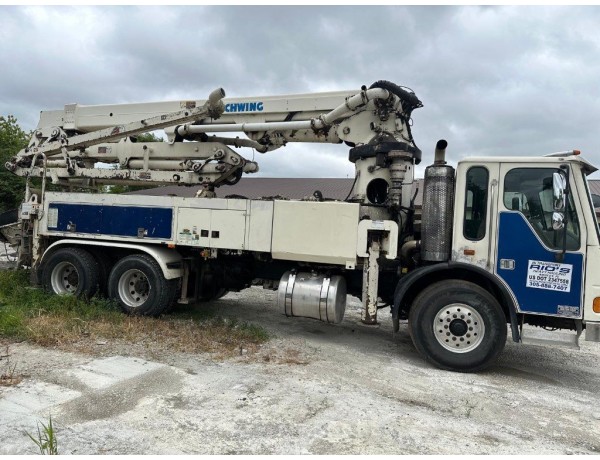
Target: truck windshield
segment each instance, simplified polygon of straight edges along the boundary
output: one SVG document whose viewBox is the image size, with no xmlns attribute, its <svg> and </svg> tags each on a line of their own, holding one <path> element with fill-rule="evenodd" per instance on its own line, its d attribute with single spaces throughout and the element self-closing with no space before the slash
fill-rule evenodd
<svg viewBox="0 0 600 460">
<path fill-rule="evenodd" d="M 595 204 L 592 196 L 586 174 L 584 170 L 580 171 L 582 172 L 583 181 L 585 185 L 587 193 L 589 205 L 592 211 L 592 215 L 595 217 L 594 221 L 596 232 L 598 236 L 598 240 L 600 241 L 600 229 L 598 223 L 598 215 L 596 212 Z M 598 213 L 600 213 L 600 208 L 598 208 Z"/>
<path fill-rule="evenodd" d="M 516 168 L 506 172 L 504 188 L 504 206 L 509 210 L 520 212 L 527 219 L 542 242 L 550 249 L 559 250 L 563 247 L 563 233 L 552 229 L 553 201 L 553 174 L 558 170 L 554 168 Z M 569 193 L 568 215 L 566 221 L 566 240 L 568 250 L 577 250 L 580 246 L 580 231 L 579 220 L 573 200 L 573 196 Z"/>
</svg>

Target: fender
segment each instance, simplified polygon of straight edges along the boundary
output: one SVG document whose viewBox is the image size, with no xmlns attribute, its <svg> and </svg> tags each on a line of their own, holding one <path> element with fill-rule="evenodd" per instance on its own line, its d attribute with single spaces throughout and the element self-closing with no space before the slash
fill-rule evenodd
<svg viewBox="0 0 600 460">
<path fill-rule="evenodd" d="M 177 251 L 161 246 L 156 246 L 133 244 L 111 242 L 82 240 L 76 239 L 63 239 L 51 244 L 44 253 L 40 261 L 40 267 L 46 256 L 52 249 L 62 245 L 68 245 L 91 246 L 132 249 L 138 251 L 144 252 L 154 258 L 160 266 L 165 279 L 172 279 L 181 278 L 183 274 L 182 256 Z"/>
<path fill-rule="evenodd" d="M 498 300 L 507 307 L 509 314 L 513 340 L 515 342 L 520 342 L 520 335 L 518 326 L 517 313 L 514 297 L 506 286 L 493 274 L 477 266 L 460 262 L 451 261 L 423 267 L 413 271 L 399 280 L 394 295 L 394 302 L 392 310 L 392 316 L 395 324 L 397 324 L 400 308 L 406 295 L 411 289 L 415 283 L 430 275 L 437 273 L 448 272 L 448 278 L 453 278 L 453 272 L 459 270 L 473 273 L 490 281 L 498 290 L 501 294 L 502 298 Z"/>
</svg>

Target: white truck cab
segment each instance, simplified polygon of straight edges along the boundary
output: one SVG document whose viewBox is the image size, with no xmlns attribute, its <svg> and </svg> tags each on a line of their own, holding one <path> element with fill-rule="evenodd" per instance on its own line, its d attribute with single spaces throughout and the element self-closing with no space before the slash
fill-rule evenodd
<svg viewBox="0 0 600 460">
<path fill-rule="evenodd" d="M 459 162 L 457 167 L 456 204 L 454 216 L 452 260 L 478 265 L 498 277 L 509 292 L 518 313 L 582 320 L 586 322 L 600 322 L 600 308 L 594 309 L 594 298 L 600 304 L 600 280 L 596 279 L 594 268 L 600 263 L 599 229 L 585 176 L 597 170 L 578 155 L 560 157 L 474 158 Z M 553 215 L 557 212 L 553 188 L 556 173 L 563 174 L 569 187 L 562 205 L 563 227 L 553 227 Z M 588 337 L 593 335 L 598 326 L 587 327 Z"/>
</svg>

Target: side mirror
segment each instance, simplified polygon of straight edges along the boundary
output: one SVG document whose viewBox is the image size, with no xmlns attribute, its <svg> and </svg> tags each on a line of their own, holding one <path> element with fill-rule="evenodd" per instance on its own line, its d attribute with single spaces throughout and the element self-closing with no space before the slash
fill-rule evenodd
<svg viewBox="0 0 600 460">
<path fill-rule="evenodd" d="M 552 219 L 552 229 L 556 231 L 561 230 L 564 228 L 564 214 L 560 212 L 553 212 Z"/>
<path fill-rule="evenodd" d="M 566 177 L 558 171 L 553 174 L 553 205 L 554 211 L 560 212 L 564 210 L 565 206 Z"/>
</svg>

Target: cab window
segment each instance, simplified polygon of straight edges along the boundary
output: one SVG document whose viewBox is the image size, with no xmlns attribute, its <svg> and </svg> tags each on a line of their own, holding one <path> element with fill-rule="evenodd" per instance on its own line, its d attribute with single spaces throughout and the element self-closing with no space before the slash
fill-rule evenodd
<svg viewBox="0 0 600 460">
<path fill-rule="evenodd" d="M 487 168 L 477 166 L 471 168 L 467 171 L 466 178 L 465 211 L 464 213 L 463 234 L 466 239 L 476 241 L 483 239 L 486 233 L 487 195 L 489 175 Z"/>
<path fill-rule="evenodd" d="M 545 245 L 551 249 L 562 249 L 564 236 L 563 231 L 556 231 L 552 229 L 553 200 L 553 173 L 558 171 L 554 168 L 517 168 L 508 172 L 505 177 L 503 202 L 506 209 L 521 212 L 530 223 L 536 233 Z M 567 250 L 577 250 L 580 246 L 580 228 L 571 192 L 569 198 L 568 210 L 566 232 L 567 230 Z"/>
</svg>

